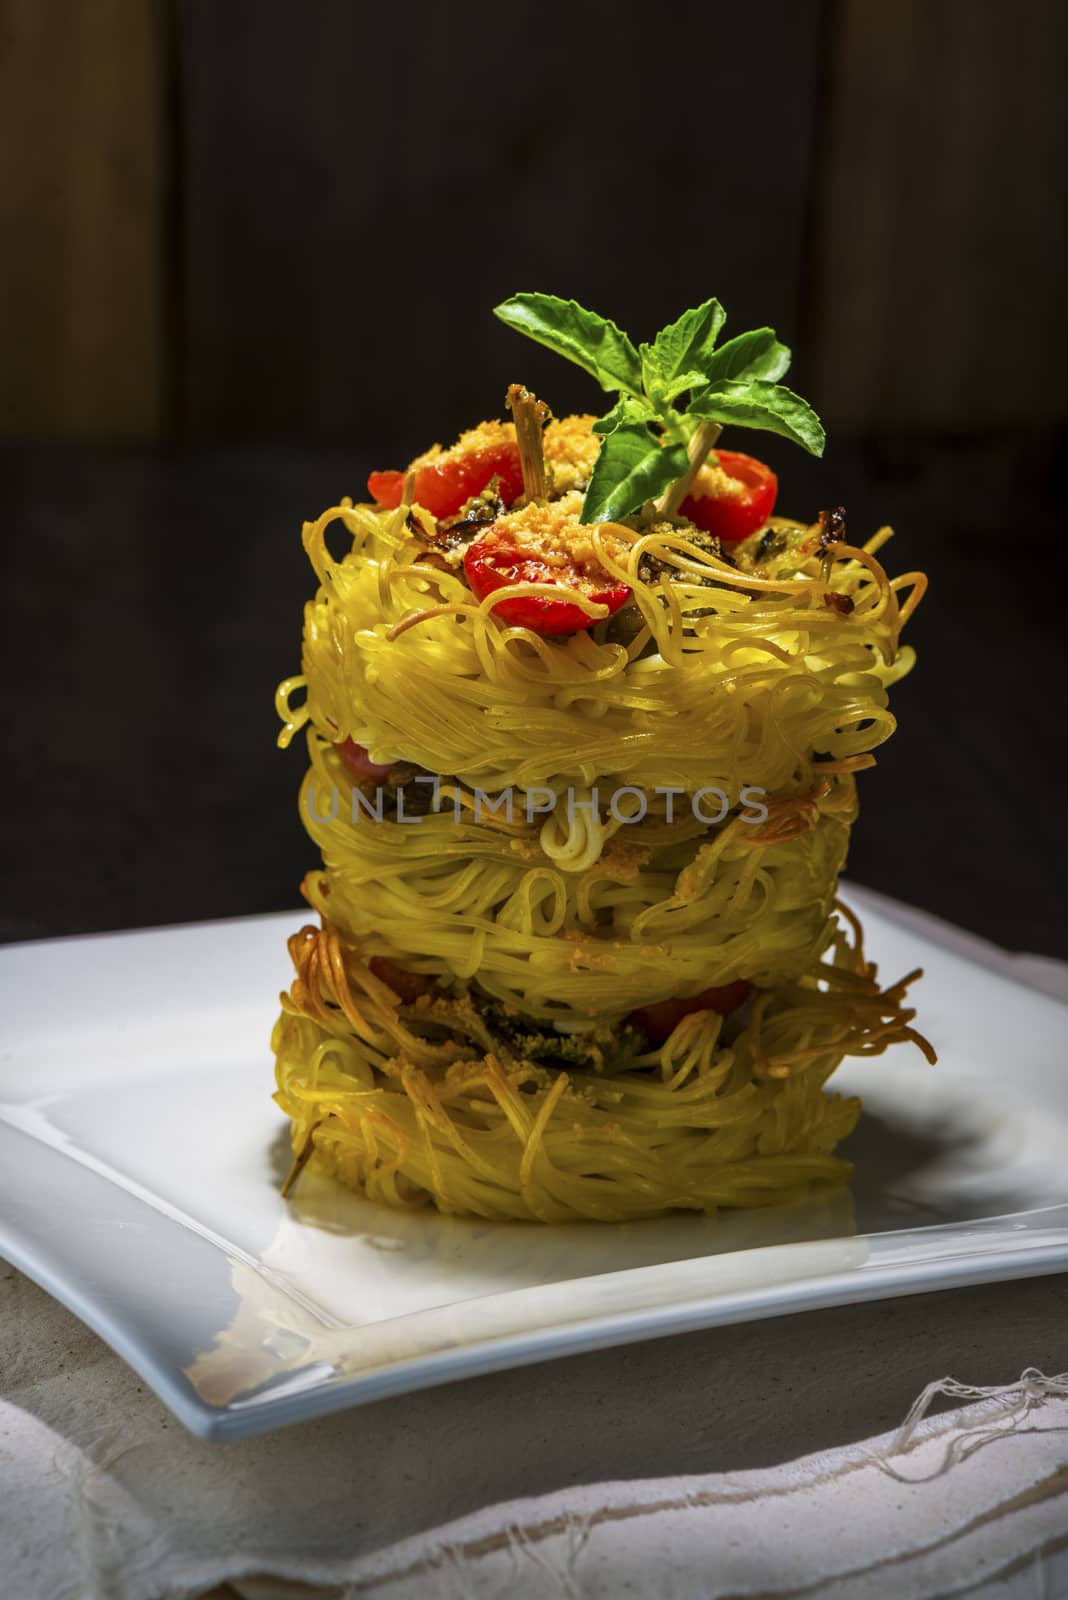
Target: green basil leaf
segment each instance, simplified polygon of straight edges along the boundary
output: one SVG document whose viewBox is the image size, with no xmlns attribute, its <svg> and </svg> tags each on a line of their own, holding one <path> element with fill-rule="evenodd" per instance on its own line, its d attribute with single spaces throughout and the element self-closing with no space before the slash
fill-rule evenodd
<svg viewBox="0 0 1068 1600">
<path fill-rule="evenodd" d="M 643 390 L 654 410 L 659 409 L 663 402 L 665 384 L 661 377 L 653 353 L 653 348 L 649 343 L 641 342 L 638 347 L 641 369 Z"/>
<path fill-rule="evenodd" d="M 570 301 L 539 293 L 519 293 L 494 308 L 494 313 L 501 321 L 582 367 L 608 391 L 620 390 L 635 395 L 641 394 L 641 364 L 633 343 L 613 322 Z"/>
<path fill-rule="evenodd" d="M 644 423 L 652 419 L 655 413 L 645 401 L 635 399 L 628 396 L 622 396 L 607 414 L 593 423 L 591 431 L 602 436 L 606 436 L 614 432 L 626 423 Z"/>
<path fill-rule="evenodd" d="M 722 306 L 714 297 L 696 308 L 686 311 L 677 320 L 660 331 L 652 346 L 642 346 L 643 374 L 651 396 L 654 387 L 669 398 L 701 380 L 695 374 L 707 376 L 705 369 L 711 357 L 716 339 L 726 320 Z"/>
<path fill-rule="evenodd" d="M 804 400 L 785 387 L 757 380 L 743 381 L 722 380 L 709 386 L 694 396 L 688 409 L 688 416 L 707 421 L 746 426 L 776 433 L 799 444 L 813 455 L 821 456 L 825 445 L 825 433 L 817 416 Z"/>
<path fill-rule="evenodd" d="M 740 334 L 719 347 L 711 356 L 705 370 L 705 382 L 754 379 L 775 383 L 784 376 L 790 365 L 791 355 L 789 349 L 778 341 L 772 328 L 764 328 Z"/>
<path fill-rule="evenodd" d="M 627 421 L 604 439 L 597 457 L 583 507 L 581 520 L 585 523 L 617 520 L 639 509 L 646 501 L 659 495 L 688 469 L 688 457 L 685 445 L 662 445 L 643 423 Z"/>
<path fill-rule="evenodd" d="M 683 391 L 704 386 L 708 381 L 708 372 L 692 369 L 679 373 L 667 380 L 661 376 L 650 346 L 642 343 L 639 347 L 642 364 L 643 386 L 654 411 L 664 412 Z"/>
</svg>

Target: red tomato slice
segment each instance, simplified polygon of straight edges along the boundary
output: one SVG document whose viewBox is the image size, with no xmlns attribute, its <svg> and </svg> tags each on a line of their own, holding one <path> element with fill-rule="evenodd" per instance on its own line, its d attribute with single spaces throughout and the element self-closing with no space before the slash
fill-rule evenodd
<svg viewBox="0 0 1068 1600">
<path fill-rule="evenodd" d="M 392 769 L 391 764 L 379 764 L 371 761 L 365 748 L 348 738 L 342 742 L 334 745 L 339 757 L 354 779 L 360 783 L 367 781 L 378 783 L 384 782 Z"/>
<path fill-rule="evenodd" d="M 391 988 L 403 1004 L 412 1005 L 423 995 L 433 992 L 437 986 L 433 978 L 408 971 L 384 957 L 373 957 L 368 964 L 372 973 Z"/>
<path fill-rule="evenodd" d="M 479 600 L 498 589 L 514 584 L 527 582 L 548 583 L 579 589 L 614 615 L 627 601 L 632 593 L 628 585 L 611 582 L 604 589 L 594 589 L 579 567 L 550 565 L 539 556 L 480 539 L 468 547 L 464 557 L 465 572 L 471 588 Z M 595 620 L 572 602 L 537 596 L 506 599 L 493 608 L 494 614 L 509 625 L 526 627 L 543 635 L 566 635 L 590 628 Z"/>
<path fill-rule="evenodd" d="M 681 503 L 680 514 L 687 517 L 698 527 L 730 543 L 742 541 L 762 526 L 772 514 L 778 490 L 777 477 L 765 464 L 745 454 L 716 449 L 699 472 L 691 494 Z"/>
<path fill-rule="evenodd" d="M 456 514 L 468 500 L 482 492 L 494 476 L 498 476 L 503 499 L 508 506 L 523 493 L 523 482 L 517 443 L 506 440 L 498 444 L 467 450 L 455 449 L 444 454 L 434 462 L 415 468 L 414 500 L 439 519 Z M 401 504 L 405 474 L 397 471 L 371 472 L 368 481 L 368 491 L 379 505 L 393 510 Z"/>
<path fill-rule="evenodd" d="M 637 1025 L 656 1043 L 664 1042 L 682 1018 L 699 1010 L 714 1010 L 725 1016 L 738 1007 L 750 993 L 751 985 L 748 980 L 740 979 L 723 986 L 710 988 L 692 997 L 662 1001 L 629 1013 L 627 1021 Z"/>
</svg>

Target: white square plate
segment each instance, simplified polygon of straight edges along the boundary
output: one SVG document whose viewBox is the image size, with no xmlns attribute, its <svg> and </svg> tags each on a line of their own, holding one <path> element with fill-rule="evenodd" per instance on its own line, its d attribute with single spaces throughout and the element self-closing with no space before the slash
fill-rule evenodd
<svg viewBox="0 0 1068 1600">
<path fill-rule="evenodd" d="M 284 938 L 301 922 L 301 913 L 10 947 L 0 951 L 0 997 L 6 1033 L 0 1059 L 0 1252 L 70 1307 L 122 1355 L 187 1426 L 204 1437 L 238 1437 L 419 1386 L 596 1347 L 823 1306 L 1068 1269 L 1068 1007 L 938 943 L 937 924 L 918 932 L 915 914 L 851 887 L 884 978 L 924 965 L 916 992 L 922 1026 L 941 1054 L 934 1070 L 910 1046 L 844 1064 L 832 1084 L 863 1095 L 866 1111 L 846 1150 L 859 1164 L 851 1190 L 796 1206 L 706 1219 L 688 1214 L 628 1226 L 492 1224 L 396 1213 L 360 1200 L 308 1169 L 288 1204 L 277 1193 L 289 1159 L 287 1122 L 273 1104 L 268 1036 L 289 971 Z"/>
</svg>

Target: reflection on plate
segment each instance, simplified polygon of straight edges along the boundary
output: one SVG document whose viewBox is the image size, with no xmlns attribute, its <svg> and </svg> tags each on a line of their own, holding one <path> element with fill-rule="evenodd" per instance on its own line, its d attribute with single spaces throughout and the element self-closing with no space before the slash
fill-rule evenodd
<svg viewBox="0 0 1068 1600">
<path fill-rule="evenodd" d="M 914 1290 L 1060 1270 L 1068 1266 L 1067 1008 L 896 924 L 886 903 L 852 890 L 885 976 L 923 964 L 922 1024 L 942 1055 L 935 1070 L 907 1048 L 845 1064 L 833 1082 L 864 1097 L 865 1114 L 845 1150 L 859 1165 L 853 1189 L 768 1211 L 662 1218 L 620 1227 L 583 1224 L 554 1228 L 388 1212 L 307 1171 L 288 1206 L 276 1192 L 289 1156 L 285 1122 L 271 1102 L 267 1040 L 285 970 L 286 916 L 8 948 L 0 957 L 10 1047 L 0 1061 L 0 1251 L 67 1303 L 128 1359 L 190 1428 L 207 1436 L 238 1435 L 450 1378 L 627 1340 Z M 43 991 L 66 996 L 62 1012 L 38 1004 Z"/>
</svg>

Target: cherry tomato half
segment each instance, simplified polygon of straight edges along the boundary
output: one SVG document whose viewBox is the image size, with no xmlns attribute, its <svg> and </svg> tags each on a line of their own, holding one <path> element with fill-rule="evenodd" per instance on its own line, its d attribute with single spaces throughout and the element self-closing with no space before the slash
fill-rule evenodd
<svg viewBox="0 0 1068 1600">
<path fill-rule="evenodd" d="M 723 986 L 710 988 L 694 996 L 683 999 L 671 999 L 640 1008 L 629 1014 L 627 1020 L 639 1027 L 657 1044 L 665 1041 L 682 1018 L 699 1010 L 713 1010 L 725 1015 L 737 1008 L 749 994 L 751 986 L 748 980 L 740 979 Z"/>
<path fill-rule="evenodd" d="M 716 449 L 699 472 L 691 493 L 682 503 L 679 511 L 698 527 L 730 543 L 742 541 L 761 527 L 772 513 L 778 490 L 777 477 L 765 464 L 745 454 Z"/>
<path fill-rule="evenodd" d="M 595 589 L 577 565 L 550 565 L 539 556 L 501 545 L 492 540 L 480 539 L 468 547 L 464 557 L 465 572 L 471 588 L 480 601 L 495 590 L 517 583 L 551 583 L 580 590 L 614 614 L 628 601 L 631 591 L 628 585 L 610 582 L 602 589 Z M 508 598 L 493 608 L 495 615 L 510 625 L 526 627 L 543 635 L 566 635 L 590 628 L 595 620 L 572 602 L 539 596 Z"/>
<path fill-rule="evenodd" d="M 518 447 L 514 441 L 503 441 L 497 444 L 466 450 L 456 447 L 434 461 L 415 469 L 414 500 L 439 519 L 456 514 L 470 498 L 481 493 L 494 476 L 499 477 L 502 497 L 509 505 L 523 493 L 523 483 Z M 379 505 L 393 510 L 401 504 L 405 474 L 397 471 L 372 472 L 368 479 L 368 491 Z"/>
</svg>

